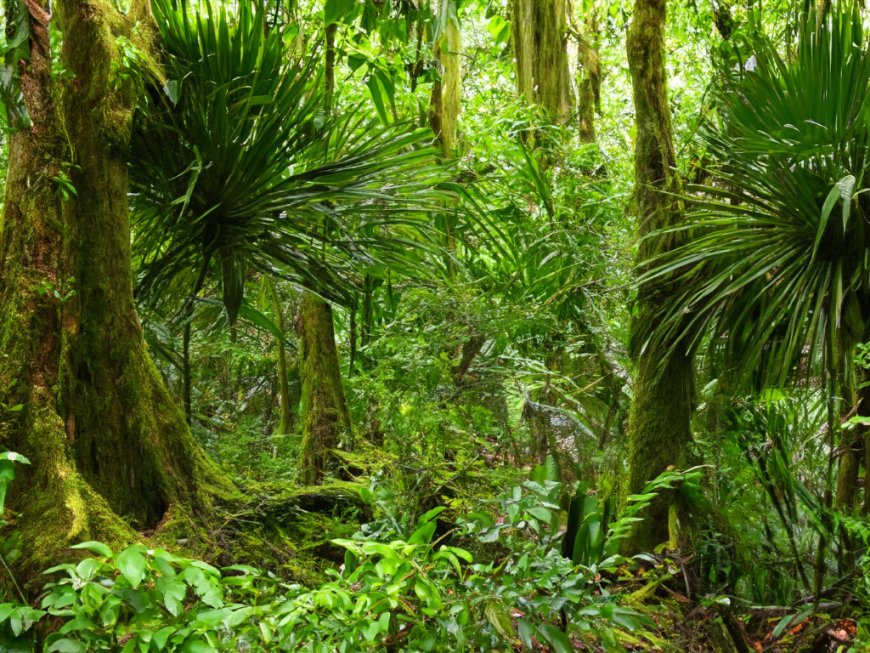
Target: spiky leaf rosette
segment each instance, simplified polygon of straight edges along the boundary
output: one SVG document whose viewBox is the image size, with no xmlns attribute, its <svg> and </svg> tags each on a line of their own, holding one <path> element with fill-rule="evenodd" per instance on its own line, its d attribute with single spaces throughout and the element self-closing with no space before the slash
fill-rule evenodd
<svg viewBox="0 0 870 653">
<path fill-rule="evenodd" d="M 757 44 L 757 66 L 730 81 L 719 95 L 721 126 L 708 128 L 702 137 L 714 164 L 710 170 L 711 184 L 689 189 L 687 221 L 670 231 L 684 232 L 684 244 L 645 263 L 641 282 L 669 280 L 669 294 L 654 324 L 647 325 L 647 346 L 675 347 L 680 341 L 697 348 L 707 335 L 712 346 L 745 373 L 763 368 L 765 380 L 776 384 L 809 370 L 823 352 L 846 356 L 850 344 L 864 336 L 870 276 L 865 221 L 869 218 L 868 167 L 870 160 L 870 59 L 859 12 L 850 4 L 835 5 L 823 21 L 811 21 L 801 37 L 796 60 L 783 59 L 768 41 Z"/>
<path fill-rule="evenodd" d="M 248 268 L 283 276 L 336 302 L 346 301 L 352 272 L 378 266 L 408 266 L 409 254 L 423 243 L 428 210 L 444 195 L 436 189 L 445 176 L 430 145 L 432 133 L 405 125 L 383 126 L 353 110 L 326 117 L 317 55 L 295 60 L 279 29 L 267 29 L 265 10 L 257 3 L 239 3 L 236 15 L 205 1 L 195 11 L 185 2 L 153 0 L 154 15 L 164 49 L 165 82 L 138 126 L 134 140 L 132 176 L 135 242 L 142 264 L 141 292 L 155 297 L 175 279 L 188 277 L 195 293 L 212 273 L 219 279 L 229 318 L 235 318 L 241 303 Z"/>
</svg>

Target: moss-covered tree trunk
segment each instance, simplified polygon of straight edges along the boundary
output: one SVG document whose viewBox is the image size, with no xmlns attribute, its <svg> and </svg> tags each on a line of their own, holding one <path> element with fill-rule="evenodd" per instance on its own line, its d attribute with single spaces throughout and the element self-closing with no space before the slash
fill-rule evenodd
<svg viewBox="0 0 870 653">
<path fill-rule="evenodd" d="M 572 114 L 573 100 L 567 49 L 567 14 L 568 6 L 566 0 L 510 0 L 510 10 L 513 46 L 517 73 L 516 77 L 518 93 L 529 102 L 541 105 L 554 122 L 563 124 L 568 122 Z"/>
<path fill-rule="evenodd" d="M 430 106 L 429 122 L 440 143 L 445 154 L 449 156 L 454 150 L 457 144 L 458 119 L 461 108 L 462 79 L 461 74 L 461 58 L 462 44 L 461 33 L 454 1 L 447 0 L 441 9 L 446 15 L 444 30 L 434 47 L 434 56 L 438 64 L 439 76 L 433 84 Z"/>
<path fill-rule="evenodd" d="M 586 21 L 586 36 L 578 35 L 578 45 L 577 49 L 578 67 L 577 87 L 578 91 L 577 112 L 580 140 L 585 143 L 592 143 L 596 142 L 595 114 L 600 111 L 600 95 L 601 81 L 600 58 L 598 50 L 598 28 L 597 9 L 593 6 L 589 11 Z"/>
<path fill-rule="evenodd" d="M 34 462 L 12 493 L 22 532 L 25 567 L 32 570 L 50 561 L 73 540 L 95 538 L 117 541 L 133 536 L 130 525 L 141 530 L 155 528 L 172 517 L 209 514 L 205 481 L 219 479 L 193 441 L 184 419 L 148 355 L 133 301 L 125 153 L 130 133 L 134 95 L 126 82 L 116 77 L 121 67 L 116 37 L 138 38 L 131 30 L 133 22 L 102 0 L 55 0 L 53 19 L 59 20 L 64 39 L 60 63 L 70 75 L 62 90 L 52 87 L 47 13 L 31 12 L 30 58 L 20 62 L 21 84 L 34 125 L 11 136 L 0 266 L 0 402 L 21 409 L 1 416 L 3 445 L 26 455 Z"/>
<path fill-rule="evenodd" d="M 306 293 L 301 304 L 297 325 L 299 341 L 299 362 L 301 381 L 301 403 L 303 418 L 302 442 L 299 470 L 299 481 L 305 484 L 320 484 L 334 461 L 333 450 L 344 444 L 342 440 L 350 435 L 351 423 L 342 383 L 334 330 L 332 308 L 326 301 L 311 293 Z"/>
<path fill-rule="evenodd" d="M 312 292 L 306 292 L 302 299 L 296 324 L 299 341 L 299 373 L 301 380 L 302 439 L 299 466 L 299 480 L 306 484 L 320 484 L 335 458 L 331 452 L 340 445 L 342 436 L 349 436 L 351 431 L 349 412 L 343 387 L 331 305 Z M 327 113 L 331 112 L 334 100 L 335 24 L 327 25 L 327 44 L 325 56 L 325 108 Z"/>
<path fill-rule="evenodd" d="M 640 237 L 673 224 L 680 218 L 679 206 L 667 192 L 678 188 L 664 58 L 665 0 L 636 0 L 627 39 L 627 52 L 632 81 L 636 123 L 635 167 L 636 183 L 635 193 Z M 632 327 L 635 352 L 639 349 L 633 401 L 630 413 L 628 435 L 629 448 L 628 491 L 638 493 L 644 484 L 671 466 L 680 466 L 687 445 L 692 439 L 690 424 L 694 390 L 692 360 L 681 346 L 666 361 L 664 351 L 639 347 L 637 341 L 639 326 L 652 321 L 662 298 L 668 291 L 666 282 L 641 286 L 637 299 L 638 316 Z M 654 504 L 636 527 L 628 544 L 633 549 L 649 549 L 669 539 L 667 504 L 661 501 Z M 644 261 L 652 254 L 670 245 L 665 238 L 645 239 L 640 247 L 639 260 Z"/>
<path fill-rule="evenodd" d="M 294 432 L 296 410 L 299 400 L 298 392 L 294 393 L 291 389 L 291 375 L 298 376 L 298 370 L 294 367 L 292 371 L 288 362 L 287 348 L 284 339 L 286 332 L 286 325 L 280 299 L 274 281 L 270 279 L 267 280 L 273 310 L 275 314 L 277 326 L 283 337 L 276 340 L 279 390 L 280 399 L 281 415 L 277 433 L 283 435 Z"/>
</svg>

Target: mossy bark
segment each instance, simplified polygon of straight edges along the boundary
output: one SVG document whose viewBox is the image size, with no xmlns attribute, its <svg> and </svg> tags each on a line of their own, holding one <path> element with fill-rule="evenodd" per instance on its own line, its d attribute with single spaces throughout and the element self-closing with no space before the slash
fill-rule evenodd
<svg viewBox="0 0 870 653">
<path fill-rule="evenodd" d="M 12 135 L 3 224 L 0 294 L 5 309 L 0 320 L 0 400 L 8 406 L 19 405 L 23 408 L 4 417 L 2 445 L 28 456 L 34 463 L 13 489 L 14 508 L 20 512 L 25 567 L 32 571 L 56 558 L 72 540 L 92 538 L 118 542 L 133 538 L 133 529 L 153 529 L 172 517 L 211 514 L 208 489 L 229 488 L 193 442 L 182 414 L 170 396 L 147 352 L 133 301 L 125 152 L 130 133 L 134 93 L 128 82 L 118 79 L 117 36 L 133 37 L 132 20 L 118 13 L 110 3 L 98 0 L 58 0 L 53 7 L 64 37 L 61 62 L 71 77 L 62 89 L 52 87 L 47 25 L 32 25 L 29 62 L 21 62 L 22 82 L 34 126 Z M 65 175 L 76 190 L 63 202 L 59 189 Z"/>
<path fill-rule="evenodd" d="M 572 114 L 573 100 L 567 49 L 567 2 L 563 0 L 510 0 L 510 10 L 514 55 L 516 62 L 516 77 L 518 93 L 529 102 L 541 105 L 553 121 L 560 124 L 568 123 Z"/>
<path fill-rule="evenodd" d="M 627 39 L 627 53 L 632 82 L 637 132 L 635 150 L 636 200 L 641 237 L 679 221 L 680 208 L 670 193 L 678 189 L 664 57 L 665 0 L 636 0 Z M 634 397 L 629 419 L 629 466 L 628 491 L 638 493 L 645 483 L 670 467 L 682 465 L 687 445 L 692 439 L 690 423 L 694 391 L 693 368 L 688 352 L 680 346 L 664 361 L 665 352 L 641 347 L 638 353 Z M 648 550 L 668 539 L 668 510 L 665 500 L 654 503 L 634 530 L 626 546 L 636 550 Z M 666 282 L 641 286 L 637 299 L 638 317 L 632 326 L 633 336 L 637 335 L 640 325 L 652 321 L 668 288 Z M 639 260 L 644 261 L 652 254 L 673 245 L 664 238 L 646 238 L 640 247 Z"/>
<path fill-rule="evenodd" d="M 434 55 L 439 65 L 440 76 L 433 85 L 429 114 L 430 125 L 438 138 L 445 154 L 449 156 L 457 146 L 458 119 L 461 108 L 461 93 L 462 87 L 461 58 L 462 44 L 460 28 L 454 7 L 446 21 L 443 35 L 434 48 Z"/>
<path fill-rule="evenodd" d="M 858 501 L 860 468 L 865 455 L 865 441 L 870 430 L 867 426 L 861 425 L 849 430 L 842 430 L 842 441 L 839 454 L 839 465 L 837 471 L 836 504 L 840 509 L 849 510 L 856 508 Z M 866 385 L 868 381 L 868 374 L 866 370 L 859 370 L 858 387 L 847 393 L 847 404 L 843 407 L 850 412 L 846 417 L 854 414 L 864 417 L 870 414 L 870 388 Z"/>
<path fill-rule="evenodd" d="M 302 386 L 301 403 L 303 418 L 302 442 L 299 469 L 299 482 L 309 485 L 320 484 L 337 461 L 331 451 L 346 443 L 351 431 L 350 417 L 342 383 L 338 354 L 335 339 L 332 308 L 327 302 L 312 293 L 306 293 L 301 304 L 297 325 L 300 353 L 299 366 Z"/>
<path fill-rule="evenodd" d="M 48 15 L 30 14 L 29 60 L 17 62 L 25 105 L 32 122 L 30 127 L 13 132 L 9 139 L 9 160 L 0 246 L 0 389 L 0 433 L 3 447 L 27 455 L 33 465 L 21 469 L 10 498 L 10 505 L 21 513 L 17 523 L 22 533 L 22 570 L 25 580 L 53 559 L 53 555 L 69 538 L 98 536 L 108 540 L 124 539 L 131 532 L 81 476 L 69 454 L 64 420 L 58 409 L 57 398 L 62 370 L 63 297 L 69 292 L 68 276 L 62 264 L 63 236 L 61 201 L 55 180 L 60 178 L 69 148 L 62 135 L 52 89 Z"/>
<path fill-rule="evenodd" d="M 298 392 L 292 393 L 290 379 L 291 374 L 298 376 L 298 371 L 295 367 L 291 372 L 288 361 L 287 348 L 283 337 L 276 340 L 277 354 L 281 416 L 277 432 L 282 435 L 294 432 L 296 409 L 299 402 Z M 286 326 L 282 306 L 273 280 L 269 279 L 268 283 L 272 307 L 275 314 L 277 326 L 282 334 L 286 334 Z"/>
<path fill-rule="evenodd" d="M 586 37 L 578 36 L 578 46 L 577 50 L 578 64 L 577 84 L 578 92 L 577 112 L 580 140 L 585 143 L 592 143 L 596 142 L 595 115 L 600 109 L 601 68 L 597 43 L 598 37 L 598 29 L 597 10 L 593 5 L 586 20 Z"/>
</svg>

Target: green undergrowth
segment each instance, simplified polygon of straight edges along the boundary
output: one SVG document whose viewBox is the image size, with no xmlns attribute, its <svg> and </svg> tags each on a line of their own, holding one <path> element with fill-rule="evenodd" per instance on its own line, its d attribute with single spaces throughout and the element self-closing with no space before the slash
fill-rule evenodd
<svg viewBox="0 0 870 653">
<path fill-rule="evenodd" d="M 353 481 L 331 479 L 323 486 L 300 487 L 279 483 L 248 483 L 234 500 L 219 506 L 216 516 L 221 528 L 213 533 L 216 549 L 203 559 L 185 553 L 184 537 L 160 547 L 156 539 L 123 547 L 89 540 L 70 547 L 67 560 L 44 571 L 42 591 L 30 598 L 13 586 L 0 604 L 0 650 L 49 653 L 134 652 L 280 651 L 345 652 L 387 650 L 396 652 L 547 650 L 563 653 L 574 651 L 740 651 L 757 643 L 770 651 L 863 650 L 859 648 L 817 649 L 816 644 L 862 627 L 859 621 L 799 609 L 774 609 L 732 604 L 725 596 L 689 597 L 690 558 L 662 551 L 628 558 L 618 552 L 625 537 L 653 500 L 674 501 L 697 490 L 703 468 L 665 472 L 617 510 L 614 502 L 594 496 L 583 484 L 559 482 L 553 459 L 495 499 L 482 499 L 460 513 L 443 504 L 409 519 L 385 479 L 377 476 Z M 0 508 L 16 462 L 27 462 L 11 453 L 0 459 Z M 13 536 L 3 542 L 3 561 L 16 544 Z"/>
<path fill-rule="evenodd" d="M 359 484 L 339 481 L 320 488 L 258 487 L 261 502 L 248 501 L 246 514 L 235 514 L 226 529 L 236 528 L 238 550 L 223 551 L 226 563 L 211 564 L 141 543 L 117 551 L 100 542 L 84 542 L 72 547 L 70 561 L 47 569 L 44 590 L 33 605 L 11 600 L 0 605 L 0 624 L 8 650 L 36 651 L 38 642 L 49 652 L 122 651 L 360 651 L 385 649 L 398 651 L 501 650 L 547 646 L 556 651 L 571 651 L 579 641 L 617 651 L 637 639 L 648 620 L 608 589 L 624 558 L 611 551 L 629 522 L 615 520 L 600 539 L 581 529 L 575 537 L 589 538 L 582 563 L 562 554 L 562 512 L 557 502 L 562 489 L 560 483 L 540 478 L 523 483 L 479 511 L 447 522 L 443 505 L 418 517 L 409 528 L 382 510 L 366 514 L 361 498 L 377 504 L 375 491 L 359 492 Z M 273 554 L 276 566 L 240 564 L 243 548 L 268 543 L 280 550 L 286 542 L 288 550 Z M 283 529 L 283 536 L 256 543 L 257 530 L 239 527 L 245 519 L 271 529 Z M 348 523 L 343 537 L 336 523 L 350 514 L 371 519 L 363 525 Z M 334 507 L 332 515 L 305 509 L 322 508 L 325 501 Z M 303 533 L 310 537 L 305 543 L 294 539 Z"/>
</svg>

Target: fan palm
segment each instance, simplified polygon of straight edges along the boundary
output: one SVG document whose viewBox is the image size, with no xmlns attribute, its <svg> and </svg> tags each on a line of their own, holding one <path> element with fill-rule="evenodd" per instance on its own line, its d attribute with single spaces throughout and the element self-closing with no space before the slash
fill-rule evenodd
<svg viewBox="0 0 870 653">
<path fill-rule="evenodd" d="M 708 128 L 703 138 L 715 164 L 710 172 L 715 183 L 693 188 L 686 222 L 672 230 L 684 233 L 683 244 L 646 262 L 644 280 L 669 280 L 670 294 L 646 335 L 656 345 L 698 347 L 707 335 L 714 349 L 723 349 L 744 373 L 763 365 L 766 380 L 779 384 L 823 359 L 828 371 L 846 371 L 854 344 L 864 337 L 870 310 L 870 262 L 865 224 L 870 215 L 867 192 L 870 179 L 870 58 L 859 12 L 851 4 L 834 7 L 824 19 L 810 22 L 800 40 L 798 55 L 793 61 L 783 60 L 769 42 L 758 43 L 756 69 L 735 77 L 720 93 L 721 126 Z"/>
<path fill-rule="evenodd" d="M 432 133 L 403 126 L 380 127 L 351 111 L 327 117 L 315 57 L 295 62 L 279 30 L 266 28 L 266 13 L 260 3 L 239 3 L 237 17 L 207 1 L 199 13 L 171 0 L 153 0 L 154 14 L 164 46 L 165 84 L 136 131 L 132 176 L 134 213 L 138 216 L 135 242 L 143 264 L 140 290 L 155 296 L 174 279 L 191 277 L 191 294 L 198 292 L 209 274 L 217 272 L 229 318 L 234 319 L 241 305 L 246 269 L 279 274 L 334 301 L 348 301 L 350 273 L 362 266 L 406 264 L 407 253 L 419 245 L 427 209 L 436 201 L 442 174 L 429 143 Z"/>
<path fill-rule="evenodd" d="M 846 508 L 856 503 L 861 447 L 870 447 L 870 437 L 857 430 L 840 439 L 843 401 L 856 402 L 857 383 L 852 362 L 856 345 L 870 334 L 870 267 L 866 223 L 870 215 L 870 57 L 857 6 L 843 1 L 819 19 L 808 20 L 801 35 L 796 59 L 784 60 L 769 42 L 757 44 L 757 67 L 738 75 L 720 94 L 721 127 L 708 129 L 703 137 L 715 163 L 711 171 L 714 184 L 693 189 L 687 221 L 675 229 L 684 244 L 652 259 L 642 280 L 666 281 L 668 292 L 654 325 L 647 325 L 648 346 L 696 349 L 708 335 L 711 352 L 720 352 L 737 367 L 729 375 L 738 380 L 757 370 L 757 381 L 779 385 L 791 379 L 818 375 L 824 382 L 828 408 L 828 459 L 824 509 L 832 508 L 835 455 L 840 450 L 836 495 L 838 504 Z M 831 539 L 820 532 L 815 568 L 815 590 L 818 595 L 825 576 L 824 544 Z M 865 506 L 870 506 L 870 482 L 865 484 Z"/>
</svg>

